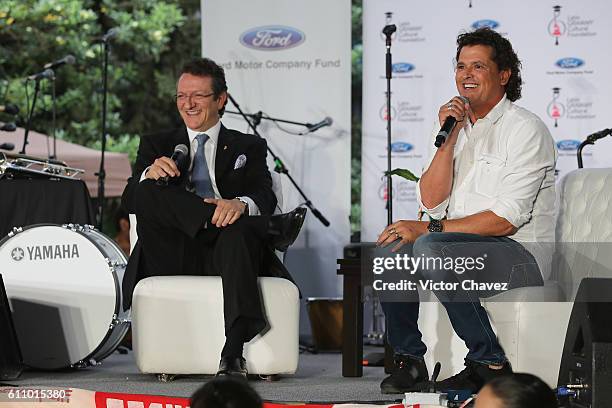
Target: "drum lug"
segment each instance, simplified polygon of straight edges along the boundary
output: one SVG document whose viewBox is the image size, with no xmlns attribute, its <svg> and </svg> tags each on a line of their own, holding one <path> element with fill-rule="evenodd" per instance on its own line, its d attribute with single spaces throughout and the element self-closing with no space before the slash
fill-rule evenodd
<svg viewBox="0 0 612 408">
<path fill-rule="evenodd" d="M 71 365 L 72 368 L 82 369 L 83 368 L 88 368 L 86 367 L 101 365 L 101 363 L 96 360 L 92 358 L 87 361 L 83 360 L 81 360 Z"/>
<path fill-rule="evenodd" d="M 176 375 L 162 373 L 157 375 L 158 379 L 158 381 L 163 382 L 170 382 L 174 380 L 176 376 Z"/>
<path fill-rule="evenodd" d="M 131 322 L 131 320 L 126 318 L 120 319 L 118 318 L 117 314 L 114 314 L 110 326 L 109 324 L 109 329 L 111 329 L 111 330 L 117 326 L 124 324 L 130 324 Z"/>
<path fill-rule="evenodd" d="M 23 232 L 23 228 L 21 227 L 13 227 L 13 229 L 8 233 L 8 237 L 12 237 L 17 234 Z"/>
</svg>

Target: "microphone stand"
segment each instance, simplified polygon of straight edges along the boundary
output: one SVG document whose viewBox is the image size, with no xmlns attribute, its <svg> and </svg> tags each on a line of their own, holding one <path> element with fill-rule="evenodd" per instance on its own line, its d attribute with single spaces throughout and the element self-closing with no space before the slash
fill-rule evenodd
<svg viewBox="0 0 612 408">
<path fill-rule="evenodd" d="M 26 154 L 26 147 L 28 143 L 28 139 L 29 133 L 31 126 L 31 122 L 37 99 L 37 96 L 40 90 L 40 81 L 44 78 L 41 76 L 35 78 L 35 86 L 32 104 L 28 116 L 25 127 L 25 130 L 23 144 L 20 154 Z"/>
<path fill-rule="evenodd" d="M 392 142 L 391 137 L 391 90 L 392 68 L 392 56 L 391 51 L 392 39 L 392 35 L 396 30 L 396 24 L 385 25 L 382 31 L 386 38 L 386 86 L 387 84 L 386 95 L 387 123 L 387 198 L 386 202 L 387 210 L 387 225 L 389 225 L 393 222 L 392 211 L 392 177 L 391 173 L 392 169 L 391 146 Z"/>
<path fill-rule="evenodd" d="M 268 144 L 267 151 L 270 153 L 274 160 L 275 166 L 274 171 L 285 175 L 293 185 L 305 201 L 305 205 L 310 209 L 313 214 L 324 226 L 328 227 L 330 223 L 322 214 L 319 210 L 318 211 L 292 177 L 282 161 L 270 148 Z M 254 114 L 245 114 L 241 109 L 239 105 L 229 92 L 228 94 L 228 98 L 236 108 L 238 112 L 248 124 L 253 131 L 255 135 L 261 137 L 255 126 L 257 126 L 248 117 L 252 117 L 257 125 L 261 119 L 273 120 L 272 118 L 262 117 L 261 112 Z M 302 124 L 295 122 L 291 122 L 294 124 Z M 234 112 L 226 111 L 230 113 L 236 113 Z M 284 121 L 287 123 L 292 123 L 288 121 Z"/>
<path fill-rule="evenodd" d="M 387 226 L 393 223 L 392 183 L 392 177 L 391 173 L 392 169 L 391 144 L 392 144 L 391 133 L 391 90 L 392 68 L 392 56 L 391 51 L 392 39 L 392 35 L 397 29 L 396 24 L 388 24 L 383 28 L 382 32 L 385 36 L 386 48 L 386 98 L 387 120 L 387 198 L 386 202 L 387 214 Z M 376 312 L 379 306 L 380 302 L 378 297 L 373 296 L 372 301 L 372 331 L 366 336 L 371 339 L 383 339 L 383 343 L 385 350 L 383 353 L 377 352 L 373 352 L 366 355 L 363 359 L 373 366 L 385 366 L 385 372 L 388 365 L 392 364 L 387 359 L 387 351 L 390 347 L 387 343 L 384 333 L 377 332 L 380 325 L 378 320 L 379 316 Z"/>
<path fill-rule="evenodd" d="M 577 152 L 578 168 L 583 168 L 582 149 L 587 145 L 594 145 L 597 140 L 609 135 L 612 135 L 612 128 L 608 129 L 605 129 L 592 134 L 587 137 L 579 146 Z"/>
<path fill-rule="evenodd" d="M 102 72 L 103 76 L 103 84 L 102 121 L 101 126 L 102 130 L 101 139 L 101 157 L 99 171 L 95 174 L 98 178 L 98 193 L 97 197 L 98 213 L 98 229 L 102 232 L 103 224 L 104 203 L 105 193 L 105 180 L 106 176 L 105 167 L 106 135 L 107 105 L 107 95 L 108 91 L 107 86 L 109 49 L 108 38 L 103 38 L 101 41 L 103 49 L 103 68 Z"/>
<path fill-rule="evenodd" d="M 268 116 L 263 117 L 263 111 L 259 111 L 254 114 L 243 114 L 252 119 L 255 127 L 259 125 L 262 119 L 269 120 L 275 122 L 285 123 L 288 124 L 301 126 L 305 127 L 310 130 L 316 124 L 310 123 L 292 121 Z M 239 112 L 226 110 L 225 112 L 228 113 L 238 115 L 243 115 Z M 308 133 L 301 133 L 298 135 L 304 135 Z"/>
</svg>

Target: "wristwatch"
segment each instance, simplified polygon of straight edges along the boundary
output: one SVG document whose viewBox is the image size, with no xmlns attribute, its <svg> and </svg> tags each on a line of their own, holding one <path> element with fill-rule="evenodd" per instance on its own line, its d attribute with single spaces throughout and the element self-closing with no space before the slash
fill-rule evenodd
<svg viewBox="0 0 612 408">
<path fill-rule="evenodd" d="M 236 197 L 237 200 L 244 204 L 245 204 L 245 209 L 244 213 L 245 215 L 249 215 L 249 205 L 247 201 L 242 198 L 238 197 Z"/>
<path fill-rule="evenodd" d="M 427 227 L 427 230 L 430 232 L 443 232 L 443 225 L 441 221 L 442 220 L 432 219 L 431 219 Z"/>
</svg>

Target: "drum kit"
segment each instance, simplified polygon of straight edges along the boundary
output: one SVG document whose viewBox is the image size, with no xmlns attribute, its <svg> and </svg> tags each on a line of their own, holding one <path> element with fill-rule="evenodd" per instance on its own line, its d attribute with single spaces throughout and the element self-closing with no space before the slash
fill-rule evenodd
<svg viewBox="0 0 612 408">
<path fill-rule="evenodd" d="M 96 365 L 115 351 L 130 327 L 129 310 L 125 312 L 122 302 L 121 284 L 127 263 L 127 258 L 115 242 L 91 226 L 70 224 L 61 225 L 47 224 L 39 224 L 15 228 L 0 241 L 0 273 L 3 277 L 6 293 L 11 305 L 14 325 L 25 366 L 42 370 L 55 370 L 67 368 L 78 368 Z M 0 179 L 28 178 L 75 179 L 85 171 L 69 167 L 64 162 L 0 152 Z"/>
</svg>

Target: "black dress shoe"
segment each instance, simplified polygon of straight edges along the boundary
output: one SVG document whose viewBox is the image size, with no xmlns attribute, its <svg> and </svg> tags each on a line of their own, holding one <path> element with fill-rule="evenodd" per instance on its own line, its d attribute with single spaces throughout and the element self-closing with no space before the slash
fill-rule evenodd
<svg viewBox="0 0 612 408">
<path fill-rule="evenodd" d="M 246 379 L 248 374 L 246 366 L 246 360 L 241 357 L 221 357 L 218 373 L 217 371 L 216 376 L 227 376 L 240 377 Z"/>
<path fill-rule="evenodd" d="M 270 237 L 270 242 L 274 249 L 285 252 L 291 244 L 292 245 L 297 238 L 304 221 L 307 210 L 305 207 L 299 207 L 288 213 L 275 215 L 270 217 L 268 233 Z"/>
</svg>

